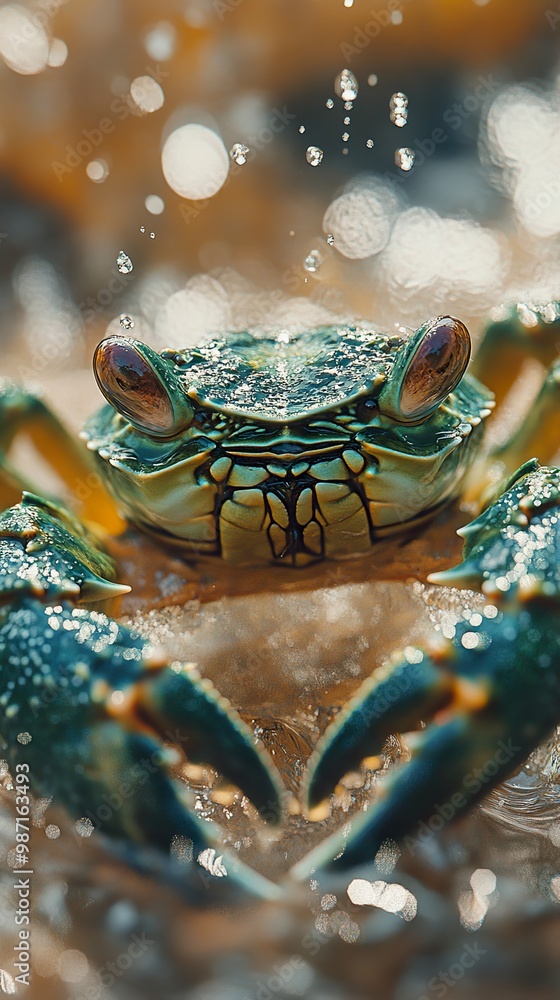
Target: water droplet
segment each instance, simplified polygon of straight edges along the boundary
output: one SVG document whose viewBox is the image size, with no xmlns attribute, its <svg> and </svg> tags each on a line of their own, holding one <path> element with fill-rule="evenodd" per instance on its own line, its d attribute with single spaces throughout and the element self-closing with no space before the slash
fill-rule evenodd
<svg viewBox="0 0 560 1000">
<path fill-rule="evenodd" d="M 312 250 L 304 260 L 304 269 L 310 273 L 315 273 L 321 265 L 322 261 L 322 256 L 319 250 Z"/>
<path fill-rule="evenodd" d="M 314 146 L 309 146 L 306 151 L 306 159 L 309 164 L 314 167 L 318 166 L 322 161 L 324 155 L 323 150 L 318 147 Z"/>
<path fill-rule="evenodd" d="M 328 245 L 333 246 L 335 241 L 334 235 L 332 234 L 328 234 L 327 237 L 327 241 Z"/>
<path fill-rule="evenodd" d="M 368 148 L 373 148 L 374 144 L 374 142 L 370 137 L 366 142 L 367 149 Z"/>
<path fill-rule="evenodd" d="M 396 92 L 391 97 L 389 102 L 390 110 L 390 121 L 398 127 L 403 127 L 407 124 L 408 118 L 408 98 L 403 92 Z"/>
<path fill-rule="evenodd" d="M 121 314 L 119 322 L 120 322 L 120 326 L 124 329 L 128 330 L 134 328 L 135 324 L 133 318 L 126 314 Z"/>
<path fill-rule="evenodd" d="M 343 154 L 344 155 L 348 155 L 348 148 L 343 148 L 342 152 Z"/>
<path fill-rule="evenodd" d="M 346 116 L 343 121 L 344 125 L 350 125 L 350 120 L 351 122 L 350 116 Z"/>
<path fill-rule="evenodd" d="M 350 137 L 348 132 L 344 132 L 342 135 L 342 139 L 345 143 L 346 142 L 348 141 Z"/>
<path fill-rule="evenodd" d="M 349 8 L 350 8 L 353 6 L 354 0 L 344 0 L 344 7 Z"/>
<path fill-rule="evenodd" d="M 375 86 L 378 82 L 378 78 L 376 74 L 370 74 L 367 81 L 369 86 Z"/>
<path fill-rule="evenodd" d="M 151 76 L 147 75 L 133 79 L 130 88 L 130 96 L 135 105 L 142 111 L 146 113 L 152 113 L 160 109 L 164 103 L 164 93 L 160 85 Z"/>
<path fill-rule="evenodd" d="M 145 206 L 148 211 L 152 214 L 158 215 L 164 212 L 165 204 L 162 198 L 156 195 L 148 195 L 145 200 Z"/>
<path fill-rule="evenodd" d="M 151 58 L 158 61 L 164 61 L 170 58 L 173 54 L 175 48 L 176 38 L 176 31 L 173 25 L 168 22 L 161 22 L 148 32 L 144 39 L 144 43 L 147 51 Z"/>
<path fill-rule="evenodd" d="M 90 180 L 94 181 L 96 183 L 103 183 L 109 175 L 109 170 L 106 161 L 99 159 L 88 162 L 86 169 L 86 173 Z"/>
<path fill-rule="evenodd" d="M 57 825 L 53 824 L 49 824 L 45 830 L 46 836 L 50 839 L 55 839 L 59 838 L 61 833 L 60 829 Z"/>
<path fill-rule="evenodd" d="M 64 65 L 68 56 L 68 48 L 66 44 L 62 39 L 54 38 L 51 43 L 48 60 L 48 65 L 53 68 L 57 68 Z"/>
<path fill-rule="evenodd" d="M 326 102 L 326 106 L 328 109 L 332 109 L 334 106 L 334 102 L 330 97 Z"/>
<path fill-rule="evenodd" d="M 415 160 L 415 151 L 408 147 L 401 147 L 395 151 L 395 164 L 403 171 L 408 172 L 413 168 Z"/>
<path fill-rule="evenodd" d="M 335 80 L 335 93 L 345 102 L 355 100 L 358 94 L 359 86 L 356 78 L 353 72 L 348 69 L 343 69 L 338 75 Z"/>
<path fill-rule="evenodd" d="M 220 137 L 211 129 L 197 123 L 190 123 L 177 127 L 165 140 L 161 156 L 162 169 L 166 181 L 174 192 L 181 197 L 193 200 L 201 200 L 212 197 L 221 189 L 227 178 L 230 167 L 230 157 Z"/>
<path fill-rule="evenodd" d="M 126 274 L 131 272 L 134 266 L 129 256 L 122 249 L 118 254 L 116 261 L 117 267 L 120 273 Z"/>
<path fill-rule="evenodd" d="M 352 101 L 346 101 L 344 104 L 344 109 L 348 111 L 352 110 L 353 109 L 353 105 Z"/>
<path fill-rule="evenodd" d="M 247 157 L 250 151 L 248 146 L 237 141 L 232 147 L 230 151 L 230 156 L 233 161 L 239 165 L 244 165 L 247 161 Z"/>
<path fill-rule="evenodd" d="M 140 232 L 144 234 L 146 231 L 145 226 L 140 226 Z"/>
<path fill-rule="evenodd" d="M 75 822 L 75 829 L 79 836 L 86 837 L 90 837 L 94 829 L 94 826 L 91 820 L 87 817 L 84 817 Z"/>
<path fill-rule="evenodd" d="M 17 740 L 20 744 L 24 745 L 28 745 L 32 740 L 32 735 L 28 732 L 22 732 L 17 735 Z"/>
<path fill-rule="evenodd" d="M 401 10 L 396 10 L 391 13 L 391 22 L 395 25 L 400 25 L 403 21 L 403 14 Z"/>
<path fill-rule="evenodd" d="M 156 236 L 155 232 L 150 232 L 149 235 L 150 239 L 152 239 L 152 240 L 156 238 Z"/>
<path fill-rule="evenodd" d="M 305 133 L 305 125 L 304 127 L 303 125 L 299 127 L 299 133 L 301 134 Z"/>
</svg>

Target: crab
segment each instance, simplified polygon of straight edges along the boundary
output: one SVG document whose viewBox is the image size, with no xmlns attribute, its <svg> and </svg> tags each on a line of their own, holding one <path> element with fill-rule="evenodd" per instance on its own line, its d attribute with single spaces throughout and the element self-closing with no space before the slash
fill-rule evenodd
<svg viewBox="0 0 560 1000">
<path fill-rule="evenodd" d="M 83 436 L 104 482 L 82 496 L 81 518 L 54 498 L 41 497 L 8 458 L 13 440 L 26 433 L 69 486 L 92 476 L 89 456 L 38 397 L 7 381 L 0 391 L 1 434 L 0 497 L 9 508 L 0 517 L 0 655 L 2 730 L 17 783 L 33 774 L 34 792 L 52 798 L 76 820 L 100 799 L 109 804 L 102 831 L 138 865 L 142 849 L 169 856 L 178 838 L 190 848 L 189 891 L 196 892 L 197 876 L 216 885 L 226 870 L 236 890 L 272 898 L 280 889 L 222 851 L 217 872 L 203 858 L 219 844 L 220 832 L 194 816 L 182 784 L 171 775 L 164 744 L 177 744 L 190 761 L 205 760 L 241 789 L 269 823 L 282 821 L 282 782 L 271 760 L 231 704 L 191 664 L 174 661 L 110 615 L 129 586 L 117 582 L 118 568 L 105 546 L 124 518 L 188 560 L 220 559 L 235 571 L 242 564 L 300 569 L 359 557 L 374 569 L 381 542 L 421 532 L 428 521 L 464 496 L 478 516 L 461 530 L 464 540 L 463 563 L 427 578 L 433 583 L 482 590 L 489 602 L 480 621 L 459 626 L 453 640 L 435 636 L 422 647 L 408 647 L 381 664 L 330 724 L 309 761 L 301 795 L 310 814 L 329 798 L 340 778 L 367 757 L 379 755 L 390 734 L 406 732 L 411 760 L 394 767 L 377 800 L 343 833 L 335 833 L 297 863 L 290 876 L 301 881 L 315 871 L 371 865 L 386 839 L 401 841 L 444 800 L 458 816 L 527 757 L 560 718 L 560 633 L 557 622 L 560 587 L 560 471 L 546 466 L 559 445 L 555 427 L 560 369 L 557 359 L 558 308 L 516 306 L 488 327 L 470 372 L 471 337 L 462 321 L 446 316 L 431 320 L 414 332 L 383 333 L 365 324 L 316 329 L 298 334 L 230 334 L 185 350 L 157 351 L 131 338 L 110 335 L 95 349 L 94 374 L 107 403 L 86 425 Z M 484 447 L 484 424 L 529 355 L 551 365 L 541 392 L 521 428 L 497 450 Z M 491 779 L 466 791 L 464 776 L 491 760 Z M 493 393 L 475 376 L 488 376 Z"/>
</svg>

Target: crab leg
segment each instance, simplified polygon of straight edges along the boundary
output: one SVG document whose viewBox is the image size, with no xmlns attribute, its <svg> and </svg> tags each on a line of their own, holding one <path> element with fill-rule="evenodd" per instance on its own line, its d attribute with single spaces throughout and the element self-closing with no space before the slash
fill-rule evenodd
<svg viewBox="0 0 560 1000">
<path fill-rule="evenodd" d="M 553 363 L 559 353 L 560 303 L 552 302 L 539 307 L 521 302 L 509 310 L 505 318 L 493 322 L 487 328 L 472 364 L 472 373 L 483 381 L 494 394 L 499 406 L 519 374 L 526 359 L 532 357 L 547 367 Z"/>
<path fill-rule="evenodd" d="M 45 458 L 56 473 L 80 503 L 83 516 L 88 520 L 103 526 L 108 531 L 122 530 L 123 523 L 93 466 L 88 452 L 81 442 L 75 440 L 41 399 L 8 381 L 0 379 L 0 497 L 3 507 L 17 501 L 23 491 L 36 492 L 36 486 L 28 481 L 8 460 L 7 455 L 16 439 L 21 435 L 28 439 L 41 457 Z"/>
<path fill-rule="evenodd" d="M 349 867 L 359 863 L 372 863 L 384 839 L 405 840 L 421 828 L 420 823 L 436 829 L 468 808 L 510 772 L 545 738 L 560 717 L 560 628 L 557 620 L 560 597 L 560 470 L 533 467 L 522 470 L 503 495 L 461 533 L 465 536 L 464 561 L 458 568 L 434 575 L 430 581 L 468 588 L 478 587 L 493 601 L 475 623 L 469 621 L 457 626 L 455 637 L 432 651 L 412 648 L 388 675 L 404 677 L 407 666 L 421 664 L 420 677 L 430 678 L 432 672 L 441 671 L 445 678 L 431 690 L 441 690 L 441 702 L 432 701 L 435 716 L 424 731 L 411 737 L 411 761 L 396 767 L 382 787 L 378 801 L 354 823 L 348 837 L 338 832 L 296 866 L 292 874 L 301 879 L 320 867 Z M 384 681 L 374 686 L 366 681 L 348 712 L 327 731 L 314 761 L 308 785 L 311 800 L 328 788 L 323 776 L 329 774 L 330 788 L 364 748 L 380 746 L 386 718 L 398 719 L 398 705 L 380 716 L 371 710 L 372 692 L 383 688 Z M 351 733 L 354 719 L 369 718 L 370 732 Z M 402 722 L 410 722 L 408 690 L 399 695 L 403 707 Z M 336 769 L 336 747 L 342 748 L 340 763 Z M 425 700 L 419 711 L 429 707 Z M 422 684 L 417 689 L 422 700 Z"/>
<path fill-rule="evenodd" d="M 492 458 L 497 459 L 504 464 L 506 474 L 510 474 L 536 454 L 542 463 L 553 459 L 559 448 L 558 422 L 560 415 L 560 359 L 556 359 L 549 369 L 538 396 L 517 432 L 501 447 L 492 453 Z"/>
</svg>

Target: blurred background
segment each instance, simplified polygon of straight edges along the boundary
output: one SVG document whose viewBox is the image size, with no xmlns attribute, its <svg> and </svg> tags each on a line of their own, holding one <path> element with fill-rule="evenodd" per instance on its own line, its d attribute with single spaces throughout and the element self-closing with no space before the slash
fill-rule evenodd
<svg viewBox="0 0 560 1000">
<path fill-rule="evenodd" d="M 248 327 L 298 328 L 350 317 L 413 327 L 441 312 L 461 315 L 477 338 L 489 315 L 504 302 L 536 303 L 560 298 L 560 4 L 552 0 L 90 0 L 0 3 L 0 338 L 3 373 L 36 385 L 74 429 L 100 401 L 89 367 L 93 345 L 108 332 L 124 329 L 157 347 L 190 345 L 206 334 Z M 396 896 L 332 895 L 316 886 L 289 906 L 258 909 L 237 922 L 226 913 L 194 912 L 170 891 L 135 877 L 97 844 L 80 844 L 60 816 L 53 840 L 41 809 L 37 814 L 36 974 L 28 996 L 50 998 L 188 998 L 192 1000 L 251 1000 L 303 996 L 318 1000 L 423 1000 L 437 997 L 547 1000 L 559 995 L 560 806 L 557 745 L 551 743 L 515 783 L 401 866 Z M 338 640 L 362 648 L 334 684 L 340 648 L 334 645 L 326 688 L 323 649 L 294 668 L 287 654 L 268 662 L 272 701 L 267 740 L 282 748 L 288 776 L 308 756 L 327 715 L 329 690 L 343 701 L 379 655 L 443 615 L 464 613 L 461 603 L 434 608 L 431 590 L 379 589 L 346 592 L 336 613 L 321 592 L 309 598 L 313 614 L 336 624 Z M 258 647 L 262 620 L 282 621 L 285 603 L 264 608 L 261 600 L 204 612 L 190 603 L 186 621 L 130 604 L 129 617 L 183 655 L 182 636 L 198 636 L 210 674 L 236 704 L 257 705 L 262 694 L 251 679 L 223 666 L 235 627 L 241 643 L 248 622 Z M 11 953 L 11 884 L 5 872 L 1 912 L 3 966 L 0 991 L 15 993 Z M 146 932 L 154 942 L 139 961 L 108 974 L 108 961 L 127 954 L 132 935 Z M 289 705 L 306 695 L 325 712 L 308 724 L 288 723 Z M 297 826 L 266 861 L 278 878 L 302 829 Z M 529 398 L 543 374 L 534 363 L 526 369 L 520 395 Z M 231 841 L 241 842 L 246 817 L 237 809 Z M 310 619 L 304 617 L 297 639 L 306 653 Z M 10 810 L 0 818 L 8 858 Z M 396 858 L 387 860 L 386 878 L 397 885 Z M 260 851 L 248 837 L 246 860 Z M 349 806 L 341 804 L 335 819 L 342 822 Z M 280 632 L 275 650 L 288 648 Z"/>
</svg>

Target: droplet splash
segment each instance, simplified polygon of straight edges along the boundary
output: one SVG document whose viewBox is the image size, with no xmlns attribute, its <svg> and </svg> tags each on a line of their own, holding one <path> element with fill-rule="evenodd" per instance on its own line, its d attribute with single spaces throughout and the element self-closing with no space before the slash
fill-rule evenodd
<svg viewBox="0 0 560 1000">
<path fill-rule="evenodd" d="M 250 151 L 248 146 L 237 141 L 232 147 L 230 151 L 230 158 L 239 165 L 243 165 L 247 162 L 247 158 Z"/>
<path fill-rule="evenodd" d="M 335 80 L 335 93 L 345 102 L 354 101 L 358 94 L 359 87 L 358 82 L 353 72 L 348 69 L 343 69 L 338 75 Z"/>
<path fill-rule="evenodd" d="M 124 274 L 132 272 L 134 266 L 130 257 L 126 254 L 124 250 L 120 250 L 118 254 L 116 261 L 117 268 L 119 272 Z"/>
<path fill-rule="evenodd" d="M 415 161 L 415 151 L 408 147 L 400 147 L 395 152 L 395 163 L 402 171 L 407 172 L 413 168 Z"/>
<path fill-rule="evenodd" d="M 119 322 L 121 327 L 126 330 L 130 330 L 130 329 L 134 328 L 135 324 L 133 318 L 126 314 L 121 314 Z"/>
<path fill-rule="evenodd" d="M 318 166 L 322 162 L 324 154 L 323 150 L 318 147 L 314 146 L 309 146 L 306 151 L 306 159 L 309 164 L 314 167 Z"/>
</svg>

